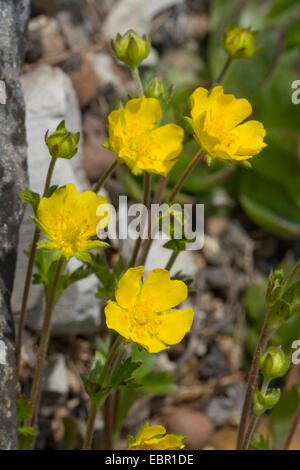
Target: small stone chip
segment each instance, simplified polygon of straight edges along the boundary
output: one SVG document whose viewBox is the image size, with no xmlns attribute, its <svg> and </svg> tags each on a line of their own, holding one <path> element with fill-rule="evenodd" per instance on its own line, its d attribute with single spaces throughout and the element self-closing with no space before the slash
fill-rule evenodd
<svg viewBox="0 0 300 470">
<path fill-rule="evenodd" d="M 0 104 L 6 104 L 6 90 L 5 83 L 4 81 L 0 80 Z"/>
</svg>

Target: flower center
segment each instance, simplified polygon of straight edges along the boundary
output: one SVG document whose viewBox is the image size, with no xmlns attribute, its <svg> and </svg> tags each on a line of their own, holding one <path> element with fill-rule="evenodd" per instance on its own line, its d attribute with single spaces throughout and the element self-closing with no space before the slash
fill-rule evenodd
<svg viewBox="0 0 300 470">
<path fill-rule="evenodd" d="M 144 166 L 151 164 L 156 158 L 155 154 L 159 146 L 155 141 L 152 136 L 150 127 L 145 127 L 140 121 L 136 120 L 131 123 L 130 127 L 128 126 L 123 128 L 122 137 L 122 148 L 119 155 L 125 157 L 129 158 L 135 162 L 139 165 Z"/>
</svg>

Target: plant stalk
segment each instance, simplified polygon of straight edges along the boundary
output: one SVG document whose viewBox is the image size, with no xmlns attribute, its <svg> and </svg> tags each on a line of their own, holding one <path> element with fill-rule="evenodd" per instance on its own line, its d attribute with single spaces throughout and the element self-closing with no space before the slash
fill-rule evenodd
<svg viewBox="0 0 300 470">
<path fill-rule="evenodd" d="M 172 192 L 169 198 L 169 202 L 171 203 L 175 201 L 176 196 L 180 190 L 187 178 L 190 174 L 202 156 L 203 154 L 202 149 L 200 149 L 195 155 L 186 168 L 183 174 L 177 183 Z"/>
<path fill-rule="evenodd" d="M 92 445 L 92 441 L 94 430 L 95 423 L 97 412 L 98 411 L 96 403 L 92 400 L 91 399 L 91 404 L 88 417 L 86 432 L 83 447 L 82 451 L 83 450 L 90 450 Z"/>
<path fill-rule="evenodd" d="M 178 251 L 173 251 L 173 252 L 170 257 L 168 263 L 167 263 L 165 268 L 166 270 L 170 271 L 180 252 Z"/>
<path fill-rule="evenodd" d="M 253 394 L 253 390 L 256 385 L 259 367 L 259 359 L 265 348 L 268 340 L 269 334 L 269 329 L 267 323 L 265 321 L 253 358 L 249 374 L 245 398 L 239 427 L 237 441 L 237 451 L 242 449 L 245 436 L 248 419 L 251 411 Z"/>
<path fill-rule="evenodd" d="M 148 172 L 144 172 L 144 193 L 143 204 L 146 208 L 147 210 L 148 220 L 149 218 L 149 212 L 151 193 L 151 176 Z M 135 242 L 135 243 L 132 255 L 128 267 L 134 267 L 136 262 L 141 245 L 142 241 L 142 233 L 141 233 Z M 143 232 L 144 231 L 144 227 L 140 227 L 141 232 Z"/>
<path fill-rule="evenodd" d="M 97 194 L 116 168 L 118 164 L 117 159 L 113 162 L 113 163 L 100 178 L 98 182 L 96 183 L 92 189 L 96 194 Z"/>
<path fill-rule="evenodd" d="M 62 257 L 58 262 L 54 280 L 50 293 L 46 308 L 39 349 L 37 363 L 31 390 L 30 399 L 32 403 L 33 411 L 32 410 L 31 424 L 32 428 L 36 426 L 39 409 L 41 394 L 41 389 L 43 370 L 49 342 L 51 321 L 52 314 L 55 303 L 56 291 L 58 286 L 58 282 L 64 265 L 64 261 Z"/>
<path fill-rule="evenodd" d="M 29 256 L 25 280 L 20 313 L 17 335 L 16 344 L 16 360 L 17 382 L 18 384 L 20 369 L 21 355 L 21 351 L 25 321 L 26 312 L 29 294 L 31 285 L 31 281 L 34 265 L 35 256 L 40 235 L 40 231 L 38 227 L 36 227 L 35 230 Z M 52 156 L 49 166 L 47 174 L 43 194 L 44 197 L 50 186 L 53 173 L 55 165 L 57 159 Z"/>
</svg>

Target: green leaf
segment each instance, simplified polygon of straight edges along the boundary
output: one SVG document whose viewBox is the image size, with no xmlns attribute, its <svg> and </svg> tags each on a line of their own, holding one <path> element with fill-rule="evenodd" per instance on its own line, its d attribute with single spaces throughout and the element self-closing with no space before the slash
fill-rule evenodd
<svg viewBox="0 0 300 470">
<path fill-rule="evenodd" d="M 92 255 L 92 260 L 91 267 L 93 272 L 97 277 L 101 283 L 101 286 L 98 287 L 98 291 L 95 297 L 102 298 L 114 298 L 114 293 L 117 287 L 120 278 L 125 269 L 124 261 L 120 259 L 113 270 L 108 267 L 104 260 L 97 255 L 97 256 Z"/>
<path fill-rule="evenodd" d="M 34 212 L 36 212 L 37 209 L 39 204 L 40 199 L 40 195 L 37 193 L 32 191 L 28 188 L 24 191 L 26 192 L 18 191 L 18 193 L 19 197 L 28 203 L 32 206 Z"/>
<path fill-rule="evenodd" d="M 176 392 L 177 388 L 175 384 L 175 377 L 168 374 L 168 373 L 161 371 L 157 372 L 155 371 L 151 371 L 146 375 L 141 378 L 139 382 L 145 392 L 148 394 L 158 395 L 171 394 Z"/>
<path fill-rule="evenodd" d="M 249 450 L 272 450 L 271 447 L 269 440 L 262 435 L 255 433 L 250 443 Z"/>
<path fill-rule="evenodd" d="M 24 395 L 20 395 L 17 400 L 16 402 L 16 406 L 17 416 L 18 425 L 21 426 L 31 417 L 32 411 L 32 404 L 30 400 Z"/>
<path fill-rule="evenodd" d="M 133 372 L 140 367 L 140 363 L 136 362 L 133 362 L 131 358 L 129 358 L 131 357 L 127 358 L 123 364 L 121 364 L 116 372 L 110 380 L 110 384 L 113 388 L 117 388 L 119 386 L 124 382 L 124 384 L 134 381 Z"/>
<path fill-rule="evenodd" d="M 240 200 L 243 207 L 250 218 L 257 224 L 267 230 L 283 237 L 290 238 L 299 238 L 300 234 L 300 208 L 296 206 L 290 198 L 285 189 L 280 185 L 262 178 L 253 172 L 248 172 L 243 175 L 241 185 Z"/>
<path fill-rule="evenodd" d="M 34 441 L 37 432 L 34 428 L 30 427 L 22 427 L 18 428 L 18 449 L 21 450 L 27 450 L 30 448 Z"/>
</svg>

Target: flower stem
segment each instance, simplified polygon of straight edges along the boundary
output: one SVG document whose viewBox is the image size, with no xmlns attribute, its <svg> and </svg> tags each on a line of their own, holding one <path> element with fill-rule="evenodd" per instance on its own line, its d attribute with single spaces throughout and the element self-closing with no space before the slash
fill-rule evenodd
<svg viewBox="0 0 300 470">
<path fill-rule="evenodd" d="M 144 93 L 143 86 L 141 80 L 139 72 L 138 67 L 130 67 L 132 75 L 136 88 L 137 92 L 140 98 L 141 97 L 145 94 Z"/>
<path fill-rule="evenodd" d="M 88 419 L 85 437 L 83 446 L 83 450 L 91 450 L 92 438 L 93 438 L 95 421 L 98 408 L 101 405 L 97 405 L 92 399 L 91 403 Z M 108 371 L 111 367 L 113 363 L 117 352 L 120 345 L 123 341 L 123 338 L 120 336 L 118 336 L 111 346 L 108 356 L 105 363 L 99 380 L 99 384 L 104 387 L 105 381 Z M 119 357 L 119 354 L 116 356 Z"/>
<path fill-rule="evenodd" d="M 210 89 L 222 82 L 227 72 L 232 61 L 233 60 L 229 57 L 228 57 L 219 75 L 213 82 L 210 88 Z"/>
<path fill-rule="evenodd" d="M 95 421 L 98 409 L 96 404 L 92 399 L 88 417 L 86 432 L 83 446 L 83 450 L 90 450 L 91 448 L 93 435 L 94 431 Z"/>
<path fill-rule="evenodd" d="M 145 241 L 143 245 L 140 259 L 139 264 L 141 265 L 145 265 L 147 258 L 149 252 L 153 241 L 152 234 L 152 225 L 151 216 L 149 216 L 148 219 L 148 237 Z M 153 200 L 153 205 L 157 204 L 157 206 L 161 202 L 165 188 L 166 188 L 167 181 L 167 177 L 161 177 L 159 182 L 158 187 Z"/>
<path fill-rule="evenodd" d="M 200 159 L 203 154 L 202 149 L 200 149 L 195 155 L 188 165 L 183 174 L 177 183 L 171 194 L 169 198 L 169 202 L 172 203 L 186 180 L 189 175 Z"/>
<path fill-rule="evenodd" d="M 299 405 L 294 419 L 291 427 L 284 445 L 284 450 L 288 450 L 290 446 L 295 433 L 297 428 L 300 421 L 300 405 Z"/>
<path fill-rule="evenodd" d="M 59 280 L 64 264 L 63 257 L 58 262 L 56 271 L 52 286 L 46 308 L 39 349 L 37 363 L 33 380 L 30 397 L 32 404 L 33 409 L 31 419 L 31 426 L 35 427 L 36 425 L 39 409 L 41 393 L 42 378 L 45 360 L 47 352 L 50 334 L 51 318 L 53 310 L 55 303 L 56 292 L 58 285 Z"/>
<path fill-rule="evenodd" d="M 107 170 L 100 178 L 98 182 L 95 185 L 92 190 L 97 194 L 100 190 L 104 184 L 115 170 L 118 164 L 117 159 L 113 162 L 113 163 Z"/>
<path fill-rule="evenodd" d="M 178 251 L 173 251 L 165 268 L 166 270 L 170 271 L 180 252 Z"/>
<path fill-rule="evenodd" d="M 264 350 L 268 341 L 269 331 L 267 323 L 265 322 L 254 354 L 249 374 L 245 398 L 239 427 L 237 441 L 237 450 L 243 449 L 242 448 L 246 431 L 247 424 L 252 405 L 253 390 L 256 384 L 258 374 L 259 366 L 259 358 L 261 354 Z"/>
<path fill-rule="evenodd" d="M 246 434 L 242 448 L 244 450 L 248 450 L 248 448 L 251 442 L 253 434 L 254 433 L 260 418 L 260 416 L 256 416 L 254 414 L 251 418 L 249 426 L 247 431 Z M 264 380 L 263 385 L 262 383 L 261 391 L 262 395 L 265 395 L 268 389 L 269 383 L 269 381 Z"/>
<path fill-rule="evenodd" d="M 255 416 L 253 415 L 250 421 L 249 427 L 247 432 L 246 435 L 243 447 L 246 450 L 248 450 L 249 445 L 251 442 L 251 440 L 256 428 L 260 417 L 259 416 Z"/>
<path fill-rule="evenodd" d="M 143 203 L 147 210 L 148 217 L 149 219 L 149 210 L 151 194 L 151 176 L 148 172 L 144 172 L 144 194 Z M 129 263 L 129 267 L 134 267 L 136 262 L 139 251 L 141 246 L 142 240 L 142 232 L 144 231 L 144 227 L 140 227 L 141 232 L 135 243 L 132 255 Z"/>
<path fill-rule="evenodd" d="M 37 244 L 39 240 L 40 235 L 40 231 L 38 227 L 36 227 L 35 230 L 29 256 L 24 286 L 19 320 L 16 343 L 16 360 L 17 382 L 18 384 L 18 380 L 20 371 L 21 351 L 25 321 L 26 310 L 28 301 L 29 293 L 31 285 L 31 281 L 34 265 L 34 261 L 37 248 Z M 54 168 L 57 159 L 53 157 L 52 158 L 49 165 L 44 188 L 43 195 L 44 197 L 50 186 Z"/>
<path fill-rule="evenodd" d="M 17 334 L 16 343 L 16 362 L 17 380 L 17 384 L 19 379 L 21 356 L 21 351 L 25 321 L 26 310 L 31 283 L 31 279 L 34 265 L 35 253 L 36 253 L 37 245 L 40 235 L 40 229 L 36 226 L 30 251 L 26 274 L 24 287 L 21 308 Z"/>
</svg>

